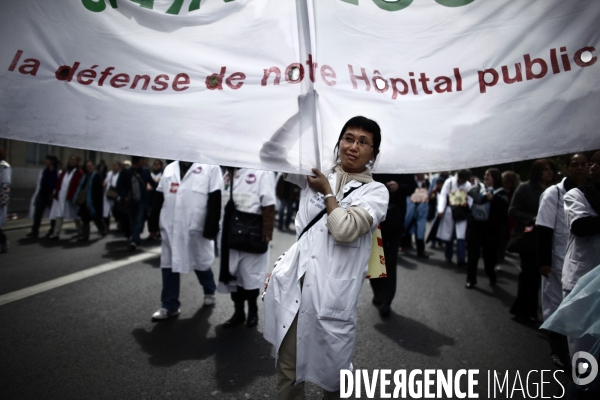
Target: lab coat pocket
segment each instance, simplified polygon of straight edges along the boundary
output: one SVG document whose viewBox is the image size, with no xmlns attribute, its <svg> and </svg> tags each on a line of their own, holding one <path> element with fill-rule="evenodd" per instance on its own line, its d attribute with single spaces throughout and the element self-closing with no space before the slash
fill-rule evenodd
<svg viewBox="0 0 600 400">
<path fill-rule="evenodd" d="M 196 178 L 193 182 L 192 187 L 192 191 L 196 193 L 205 194 L 209 193 L 208 192 L 208 184 L 207 179 L 201 176 L 200 177 L 196 177 Z"/>
<path fill-rule="evenodd" d="M 356 278 L 346 279 L 337 279 L 327 275 L 324 293 L 321 294 L 321 303 L 318 318 L 345 321 L 349 321 L 353 318 L 356 302 L 355 290 Z"/>
<path fill-rule="evenodd" d="M 267 291 L 272 291 L 275 299 L 278 303 L 281 295 L 281 291 L 285 291 L 292 280 L 292 277 L 297 276 L 298 260 L 297 243 L 293 243 L 295 244 L 277 260 L 274 266 Z"/>
</svg>

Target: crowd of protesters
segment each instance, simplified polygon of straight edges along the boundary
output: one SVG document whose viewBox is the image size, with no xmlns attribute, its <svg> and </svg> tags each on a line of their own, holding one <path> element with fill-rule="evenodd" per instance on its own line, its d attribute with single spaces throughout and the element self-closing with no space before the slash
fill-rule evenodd
<svg viewBox="0 0 600 400">
<path fill-rule="evenodd" d="M 141 243 L 141 235 L 147 222 L 150 239 L 162 238 L 161 266 L 163 274 L 162 307 L 151 316 L 158 321 L 179 314 L 179 274 L 194 270 L 205 293 L 204 306 L 214 305 L 217 286 L 211 270 L 217 240 L 221 259 L 219 285 L 224 293 L 230 293 L 236 311 L 223 327 L 229 328 L 245 322 L 250 328 L 258 324 L 256 300 L 268 270 L 268 248 L 275 222 L 276 204 L 278 209 L 277 228 L 287 232 L 298 209 L 300 189 L 279 174 L 247 169 L 220 168 L 199 163 L 173 162 L 166 165 L 156 159 L 148 169 L 147 158 L 132 156 L 130 160 L 116 161 L 109 167 L 102 161 L 97 165 L 72 155 L 62 169 L 56 157 L 48 155 L 39 177 L 30 212 L 33 223 L 28 237 L 38 238 L 43 217 L 50 219 L 50 227 L 45 236 L 48 240 L 60 240 L 64 220 L 74 220 L 76 234 L 71 239 L 89 241 L 92 221 L 101 237 L 108 233 L 112 219 L 134 251 Z M 559 171 L 550 159 L 537 160 L 532 164 L 527 181 L 521 183 L 516 172 L 488 168 L 480 180 L 467 169 L 429 174 L 374 174 L 373 179 L 384 184 L 390 195 L 386 219 L 381 225 L 384 252 L 388 267 L 388 278 L 371 280 L 374 304 L 384 318 L 390 315 L 396 288 L 396 267 L 399 254 L 411 250 L 414 242 L 417 258 L 429 259 L 426 245 L 443 248 L 445 261 L 464 269 L 467 290 L 478 286 L 478 266 L 480 257 L 490 286 L 494 287 L 507 250 L 520 256 L 517 295 L 510 312 L 516 320 L 537 323 L 541 288 L 543 320 L 550 317 L 584 274 L 600 264 L 600 199 L 598 187 L 600 176 L 600 153 L 577 153 L 566 159 L 566 171 Z M 595 339 L 569 338 L 549 331 L 551 355 L 555 364 L 568 370 L 573 352 L 592 348 Z M 260 215 L 259 236 L 265 251 L 236 244 L 229 225 L 245 214 Z M 6 207 L 10 191 L 10 168 L 0 147 L 0 252 L 7 252 L 7 240 L 1 228 L 6 219 Z M 248 302 L 248 318 L 243 307 Z M 426 237 L 427 221 L 431 227 Z"/>
</svg>

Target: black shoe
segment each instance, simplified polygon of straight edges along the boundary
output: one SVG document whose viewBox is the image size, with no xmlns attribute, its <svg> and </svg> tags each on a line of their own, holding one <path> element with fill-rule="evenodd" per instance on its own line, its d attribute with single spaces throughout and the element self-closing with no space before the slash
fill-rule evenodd
<svg viewBox="0 0 600 400">
<path fill-rule="evenodd" d="M 39 234 L 36 232 L 28 232 L 30 233 L 26 234 L 26 237 L 34 238 L 38 238 Z"/>
<path fill-rule="evenodd" d="M 492 278 L 494 279 L 490 279 L 490 285 L 491 287 L 495 287 L 497 283 L 497 282 L 496 278 Z"/>
<path fill-rule="evenodd" d="M 475 283 L 470 282 L 466 282 L 465 287 L 465 288 L 469 289 L 473 289 L 475 285 Z"/>
<path fill-rule="evenodd" d="M 467 266 L 467 263 L 465 262 L 461 262 L 463 263 L 458 263 L 457 266 L 459 267 L 463 267 L 463 268 Z"/>
<path fill-rule="evenodd" d="M 383 304 L 379 309 L 379 313 L 382 318 L 389 318 L 391 314 L 391 308 L 389 304 Z"/>
<path fill-rule="evenodd" d="M 247 321 L 246 322 L 246 326 L 249 328 L 256 327 L 258 324 L 258 315 L 254 315 L 250 316 L 249 314 Z"/>
<path fill-rule="evenodd" d="M 246 321 L 245 314 L 236 312 L 232 317 L 223 324 L 223 328 L 226 329 L 232 328 L 238 325 L 242 324 Z"/>
</svg>

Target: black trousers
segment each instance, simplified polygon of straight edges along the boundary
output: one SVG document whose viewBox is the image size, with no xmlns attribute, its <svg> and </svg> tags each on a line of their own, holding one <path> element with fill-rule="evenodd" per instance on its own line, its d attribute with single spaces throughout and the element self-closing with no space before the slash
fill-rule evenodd
<svg viewBox="0 0 600 400">
<path fill-rule="evenodd" d="M 499 236 L 499 232 L 495 229 L 491 229 L 487 221 L 478 221 L 470 220 L 469 225 L 467 245 L 468 256 L 467 275 L 467 282 L 477 283 L 477 276 L 478 262 L 481 255 L 483 253 L 484 268 L 487 275 L 493 285 L 496 281 L 495 266 L 497 263 L 497 253 Z"/>
<path fill-rule="evenodd" d="M 33 225 L 31 231 L 33 233 L 38 234 L 44 212 L 46 208 L 50 208 L 52 206 L 53 198 L 50 193 L 39 193 L 35 201 L 34 206 L 34 220 Z"/>
<path fill-rule="evenodd" d="M 538 304 L 539 292 L 541 284 L 541 276 L 537 267 L 537 260 L 536 253 L 529 252 L 525 253 L 520 253 L 521 265 L 522 272 L 518 276 L 518 288 L 517 297 L 510 310 L 510 313 L 518 317 L 532 317 L 537 319 L 538 311 Z"/>
<path fill-rule="evenodd" d="M 383 242 L 384 255 L 386 263 L 387 277 L 384 278 L 369 279 L 374 295 L 375 300 L 390 306 L 395 296 L 397 284 L 397 271 L 398 249 L 402 236 L 397 236 L 390 239 L 384 239 Z"/>
</svg>

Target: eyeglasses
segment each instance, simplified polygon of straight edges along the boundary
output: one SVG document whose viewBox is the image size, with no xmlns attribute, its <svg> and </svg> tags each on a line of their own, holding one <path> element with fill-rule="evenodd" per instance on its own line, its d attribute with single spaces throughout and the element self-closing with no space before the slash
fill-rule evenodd
<svg viewBox="0 0 600 400">
<path fill-rule="evenodd" d="M 354 139 L 354 137 L 347 135 L 346 135 L 342 137 L 341 141 L 342 141 L 349 145 L 353 145 L 356 142 L 360 148 L 365 148 L 368 146 L 374 148 L 374 146 L 370 144 L 363 140 L 358 139 Z"/>
<path fill-rule="evenodd" d="M 592 162 L 589 162 L 584 165 L 588 168 L 591 168 L 595 166 L 596 166 L 600 167 L 600 161 L 596 161 Z"/>
</svg>

